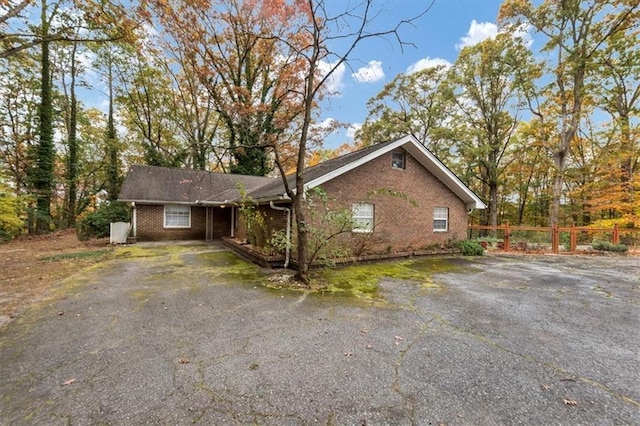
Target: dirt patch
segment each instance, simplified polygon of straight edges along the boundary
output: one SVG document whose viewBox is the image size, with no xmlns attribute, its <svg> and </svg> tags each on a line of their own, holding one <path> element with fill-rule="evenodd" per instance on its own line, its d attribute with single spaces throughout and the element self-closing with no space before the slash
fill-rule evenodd
<svg viewBox="0 0 640 426">
<path fill-rule="evenodd" d="M 46 292 L 60 280 L 72 275 L 80 269 L 98 262 L 111 255 L 112 250 L 107 239 L 92 240 L 84 242 L 78 240 L 74 230 L 67 230 L 47 235 L 23 237 L 8 243 L 0 244 L 0 327 L 7 324 L 23 311 L 33 301 L 41 299 Z"/>
</svg>

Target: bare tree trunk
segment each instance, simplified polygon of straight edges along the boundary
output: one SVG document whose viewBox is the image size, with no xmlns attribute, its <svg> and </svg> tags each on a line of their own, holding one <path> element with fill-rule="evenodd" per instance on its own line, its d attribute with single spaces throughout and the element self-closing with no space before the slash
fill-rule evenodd
<svg viewBox="0 0 640 426">
<path fill-rule="evenodd" d="M 68 136 L 68 152 L 66 176 L 68 184 L 67 191 L 67 204 L 65 214 L 65 225 L 71 227 L 75 225 L 77 196 L 77 154 L 78 150 L 77 129 L 77 101 L 75 88 L 77 67 L 76 60 L 77 42 L 74 41 L 71 56 L 71 72 L 70 95 L 70 108 Z"/>
<path fill-rule="evenodd" d="M 565 153 L 561 150 L 554 154 L 554 164 L 556 173 L 552 190 L 552 199 L 549 214 L 549 219 L 550 225 L 558 223 L 560 210 L 560 203 L 562 195 L 562 189 L 564 181 Z"/>
<path fill-rule="evenodd" d="M 308 284 L 309 280 L 309 259 L 308 234 L 305 221 L 306 217 L 303 197 L 296 197 L 294 205 L 294 210 L 296 219 L 297 235 L 297 262 L 298 266 L 297 271 L 297 278 L 303 283 Z"/>
</svg>

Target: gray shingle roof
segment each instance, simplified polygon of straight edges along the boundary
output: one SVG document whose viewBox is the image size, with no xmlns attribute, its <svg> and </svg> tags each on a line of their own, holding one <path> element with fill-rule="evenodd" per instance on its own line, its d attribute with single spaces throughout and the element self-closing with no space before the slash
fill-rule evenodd
<svg viewBox="0 0 640 426">
<path fill-rule="evenodd" d="M 147 202 L 165 202 L 193 204 L 197 202 L 216 204 L 221 204 L 241 197 L 236 187 L 241 182 L 248 192 L 266 184 L 280 179 L 276 178 L 249 176 L 217 173 L 195 170 L 139 165 L 133 165 L 130 169 L 120 192 L 119 200 L 124 201 Z"/>
<path fill-rule="evenodd" d="M 274 178 L 215 173 L 182 169 L 135 165 L 131 168 L 120 193 L 119 200 L 162 204 L 167 203 L 180 203 L 193 204 L 198 203 L 216 205 L 240 201 L 240 194 L 237 188 L 239 183 L 243 184 L 249 196 L 255 201 L 262 202 L 286 198 L 283 180 L 279 177 Z M 469 209 L 476 208 L 486 208 L 485 204 L 452 172 L 411 135 L 403 138 L 376 145 L 340 156 L 305 169 L 305 185 L 312 187 L 319 185 L 369 161 L 390 150 L 402 146 L 437 178 L 464 201 Z M 286 179 L 292 189 L 295 184 L 295 174 L 289 174 Z"/>
<path fill-rule="evenodd" d="M 305 168 L 305 182 L 310 182 L 318 178 L 334 171 L 367 155 L 386 147 L 390 142 L 379 144 L 343 155 L 323 162 L 311 167 Z M 268 200 L 282 196 L 285 192 L 284 184 L 280 178 L 276 181 L 270 182 L 248 193 L 254 200 Z M 289 174 L 287 178 L 288 183 L 291 188 L 295 188 L 295 174 Z"/>
</svg>

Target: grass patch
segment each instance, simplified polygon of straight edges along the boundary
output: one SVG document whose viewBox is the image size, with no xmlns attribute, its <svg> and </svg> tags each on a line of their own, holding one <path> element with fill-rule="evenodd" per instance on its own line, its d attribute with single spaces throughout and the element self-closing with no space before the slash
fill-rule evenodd
<svg viewBox="0 0 640 426">
<path fill-rule="evenodd" d="M 74 260 L 92 258 L 98 257 L 102 256 L 111 252 L 111 249 L 103 249 L 101 250 L 83 251 L 79 252 L 69 253 L 65 253 L 54 255 L 48 256 L 44 256 L 38 259 L 38 260 L 46 262 L 53 262 L 65 260 Z"/>
</svg>

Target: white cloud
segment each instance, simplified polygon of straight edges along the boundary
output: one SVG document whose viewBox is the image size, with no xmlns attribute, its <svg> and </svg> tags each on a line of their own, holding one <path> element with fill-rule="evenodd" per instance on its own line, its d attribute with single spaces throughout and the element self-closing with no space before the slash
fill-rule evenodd
<svg viewBox="0 0 640 426">
<path fill-rule="evenodd" d="M 347 137 L 352 139 L 355 137 L 355 133 L 362 127 L 362 123 L 352 123 L 347 127 L 346 131 L 346 135 Z"/>
<path fill-rule="evenodd" d="M 359 68 L 357 71 L 351 74 L 351 77 L 360 83 L 372 83 L 380 80 L 384 78 L 384 72 L 382 68 L 382 61 L 371 60 L 367 66 Z"/>
<path fill-rule="evenodd" d="M 336 67 L 335 70 L 325 83 L 324 87 L 327 92 L 329 96 L 340 96 L 344 85 L 343 81 L 346 68 L 344 64 L 340 64 L 340 65 Z M 318 68 L 322 76 L 325 76 L 334 67 L 335 67 L 335 63 L 332 63 L 324 61 L 320 61 L 318 64 Z"/>
<path fill-rule="evenodd" d="M 472 20 L 468 31 L 466 35 L 460 38 L 460 42 L 455 46 L 459 51 L 465 47 L 473 46 L 487 39 L 494 39 L 500 33 L 504 33 L 508 31 L 508 28 L 503 29 L 499 29 L 496 24 L 489 22 L 478 23 L 476 20 Z M 513 31 L 513 37 L 520 38 L 525 46 L 530 47 L 533 41 L 530 33 L 531 25 L 527 24 Z"/>
<path fill-rule="evenodd" d="M 428 57 L 421 59 L 407 68 L 407 73 L 410 74 L 429 68 L 440 66 L 444 66 L 445 68 L 449 68 L 452 64 L 448 60 L 440 58 L 433 58 Z"/>
<path fill-rule="evenodd" d="M 333 128 L 334 127 L 335 119 L 330 117 L 329 117 L 327 118 L 326 118 L 322 121 L 316 124 L 315 126 L 317 129 L 328 130 Z"/>
<path fill-rule="evenodd" d="M 475 45 L 487 39 L 494 39 L 498 33 L 498 28 L 496 24 L 489 22 L 478 23 L 475 19 L 471 21 L 470 27 L 466 35 L 460 39 L 460 43 L 456 44 L 456 48 L 460 50 L 466 47 Z"/>
<path fill-rule="evenodd" d="M 529 49 L 533 43 L 533 40 L 530 32 L 532 28 L 530 24 L 525 24 L 518 28 L 513 32 L 514 37 L 520 38 L 523 44 Z"/>
</svg>

